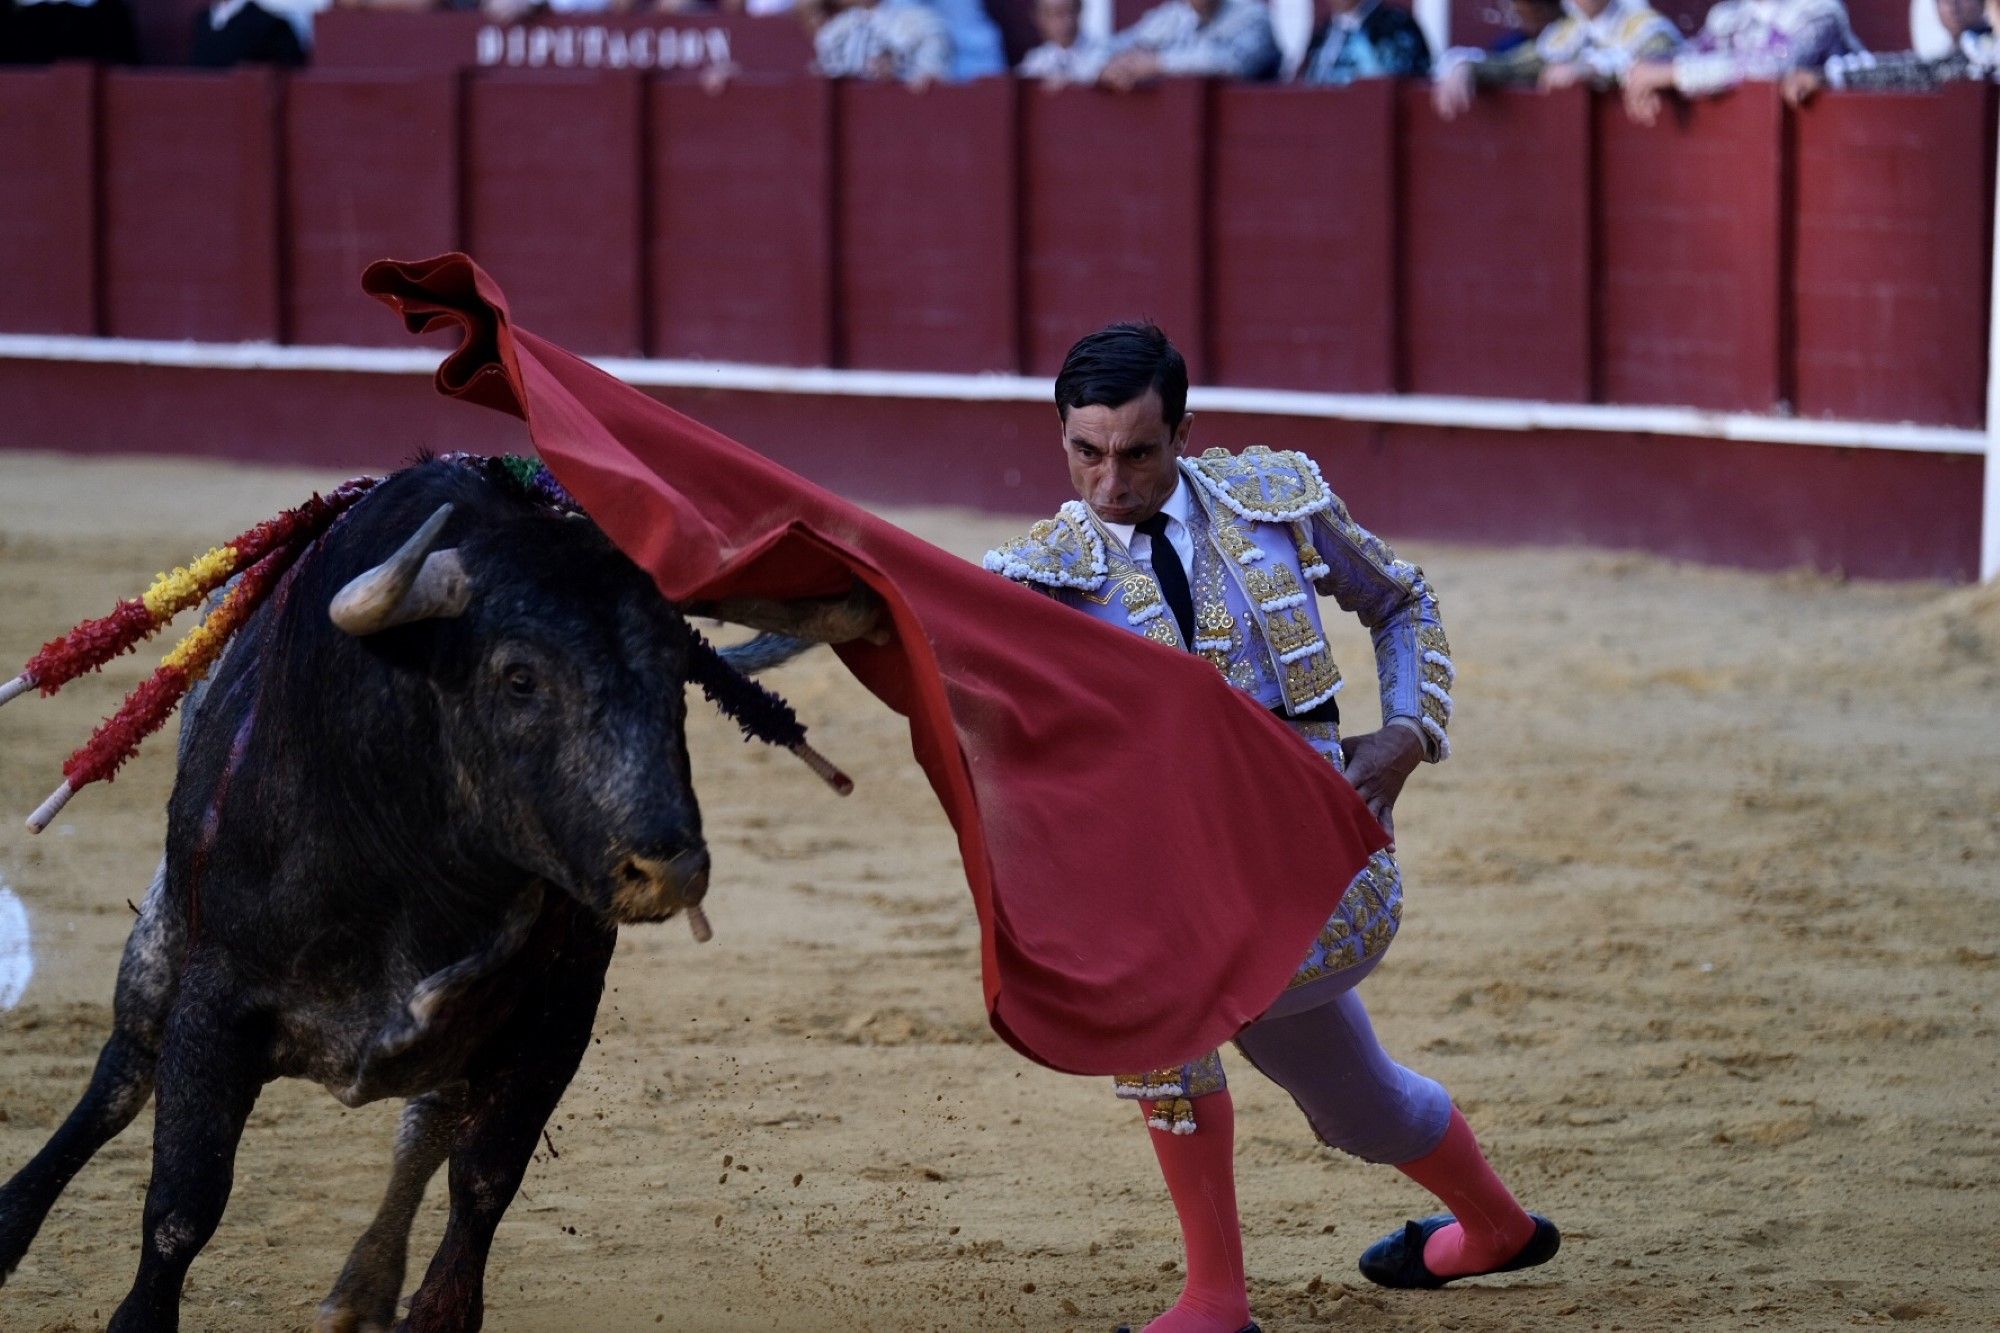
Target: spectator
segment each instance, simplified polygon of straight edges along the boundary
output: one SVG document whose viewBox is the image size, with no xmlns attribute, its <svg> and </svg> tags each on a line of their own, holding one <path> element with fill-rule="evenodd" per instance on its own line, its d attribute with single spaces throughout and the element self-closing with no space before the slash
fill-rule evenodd
<svg viewBox="0 0 2000 1333">
<path fill-rule="evenodd" d="M 981 0 L 911 0 L 926 5 L 935 11 L 948 32 L 952 50 L 949 78 L 955 82 L 1002 75 L 1007 72 L 1006 54 L 1000 30 L 988 14 Z"/>
<path fill-rule="evenodd" d="M 280 4 L 281 0 L 218 0 L 196 16 L 188 63 L 201 67 L 227 67 L 242 64 L 267 64 L 291 67 L 304 66 L 310 37 L 310 12 Z"/>
<path fill-rule="evenodd" d="M 836 0 L 834 14 L 813 35 L 818 72 L 828 77 L 900 82 L 919 91 L 949 76 L 952 63 L 951 37 L 937 11 L 908 0 Z"/>
<path fill-rule="evenodd" d="M 123 0 L 0 0 L 0 64 L 42 64 L 68 60 L 132 64 L 138 61 L 136 30 L 131 12 Z"/>
<path fill-rule="evenodd" d="M 1431 53 L 1424 35 L 1408 11 L 1380 0 L 1316 0 L 1317 24 L 1295 81 L 1311 85 L 1344 85 L 1360 79 L 1382 77 L 1427 77 L 1431 70 Z"/>
<path fill-rule="evenodd" d="M 1618 85 L 1637 64 L 1670 60 L 1682 45 L 1680 32 L 1671 21 L 1648 6 L 1645 0 L 1568 0 L 1570 12 L 1537 40 L 1537 51 L 1544 65 L 1537 81 L 1545 90 L 1586 83 L 1603 89 Z"/>
<path fill-rule="evenodd" d="M 1035 17 L 1041 43 L 1026 54 L 1017 68 L 1019 76 L 1041 80 L 1051 87 L 1074 83 L 1088 84 L 1096 81 L 1111 54 L 1111 42 L 1105 38 L 1084 36 L 1081 27 L 1081 0 L 1036 0 Z"/>
<path fill-rule="evenodd" d="M 1724 0 L 1709 11 L 1700 34 L 1673 60 L 1634 65 L 1623 80 L 1627 112 L 1643 125 L 1656 121 L 1666 91 L 1672 90 L 1689 99 L 1717 94 L 1746 81 L 1776 81 L 1792 70 L 1819 70 L 1834 56 L 1857 53 L 1864 49 L 1853 34 L 1842 0 Z"/>
<path fill-rule="evenodd" d="M 1979 0 L 1936 0 L 1937 17 L 1953 44 L 1944 55 L 1929 58 L 1912 51 L 1877 56 L 1866 52 L 1837 56 L 1828 61 L 1823 71 L 1793 70 L 1784 77 L 1784 96 L 1793 106 L 1802 106 L 1824 87 L 1912 92 L 1929 91 L 1958 80 L 1991 78 L 2000 60 L 1996 60 L 1994 24 L 2000 17 L 2000 0 L 1988 0 L 1983 12 Z"/>
<path fill-rule="evenodd" d="M 1135 89 L 1163 77 L 1185 76 L 1260 79 L 1271 77 L 1279 62 L 1279 51 L 1264 0 L 1165 0 L 1112 40 L 1113 54 L 1100 75 L 1099 84 L 1120 91 Z"/>
<path fill-rule="evenodd" d="M 1486 48 L 1451 47 L 1439 58 L 1434 77 L 1433 104 L 1441 119 L 1450 120 L 1469 110 L 1480 88 L 1531 87 L 1537 83 L 1543 63 L 1535 45 L 1541 34 L 1564 17 L 1563 0 L 1509 0 L 1509 29 Z"/>
</svg>

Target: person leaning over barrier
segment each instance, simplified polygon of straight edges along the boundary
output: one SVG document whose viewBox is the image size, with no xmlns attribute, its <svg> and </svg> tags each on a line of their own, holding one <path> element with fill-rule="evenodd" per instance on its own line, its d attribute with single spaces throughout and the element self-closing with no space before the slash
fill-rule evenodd
<svg viewBox="0 0 2000 1333">
<path fill-rule="evenodd" d="M 1480 87 L 1534 87 L 1543 65 L 1536 43 L 1541 34 L 1564 17 L 1563 0 L 1508 0 L 1509 29 L 1486 48 L 1451 47 L 1436 62 L 1433 87 L 1433 104 L 1441 118 L 1449 120 L 1469 109 Z"/>
<path fill-rule="evenodd" d="M 1099 77 L 1099 85 L 1118 91 L 1129 91 L 1167 77 L 1186 76 L 1258 80 L 1272 77 L 1281 58 L 1265 0 L 1165 0 L 1112 40 L 1113 52 Z"/>
<path fill-rule="evenodd" d="M 1634 66 L 1624 77 L 1625 108 L 1632 119 L 1647 126 L 1656 122 L 1668 91 L 1690 99 L 1716 95 L 1749 81 L 1779 81 L 1792 71 L 1822 69 L 1831 58 L 1865 51 L 1853 32 L 1842 0 L 1723 0 L 1708 12 L 1702 30 L 1671 60 L 1647 61 Z"/>
<path fill-rule="evenodd" d="M 1109 39 L 1087 35 L 1081 29 L 1081 0 L 1036 0 L 1035 17 L 1041 43 L 1025 54 L 1015 72 L 1021 77 L 1035 79 L 1052 88 L 1095 82 L 1113 52 Z"/>
<path fill-rule="evenodd" d="M 1822 71 L 1794 70 L 1783 81 L 1784 97 L 1793 106 L 1802 106 L 1823 89 L 1916 92 L 1932 91 L 1950 82 L 1991 79 L 2000 61 L 1993 32 L 2000 21 L 2000 0 L 1991 0 L 1982 8 L 1979 0 L 1937 0 L 1936 13 L 1952 44 L 1944 54 L 1930 58 L 1913 51 L 1882 54 L 1860 52 L 1831 58 Z"/>
<path fill-rule="evenodd" d="M 985 557 L 984 566 L 1111 626 L 1204 659 L 1236 687 L 1287 722 L 1302 743 L 1347 779 L 1391 833 L 1396 799 L 1419 764 L 1446 759 L 1454 669 L 1434 594 L 1421 571 L 1359 525 L 1303 454 L 1252 447 L 1234 456 L 1218 448 L 1190 457 L 1186 365 L 1163 333 L 1153 325 L 1115 324 L 1083 338 L 1070 351 L 1055 384 L 1063 453 L 1079 499 Z M 1419 1288 L 1542 1264 L 1554 1256 L 1561 1240 L 1555 1224 L 1524 1211 L 1485 1159 L 1469 1126 L 1442 1085 L 1398 1064 L 1382 1049 L 1356 990 L 1390 946 L 1401 918 L 1402 882 L 1395 856 L 1380 851 L 1350 883 L 1284 992 L 1236 1038 L 1249 1063 L 1292 1095 L 1320 1141 L 1370 1162 L 1391 1164 L 1450 1208 L 1384 1237 L 1361 1255 L 1361 1273 L 1381 1286 Z M 1219 1054 L 1210 1051 L 1185 1064 L 1116 1078 L 1116 1095 L 1138 1101 L 1180 1222 L 1187 1260 L 1187 1284 L 1177 1304 L 1147 1326 L 1147 1333 L 1240 1333 L 1250 1322 L 1233 1176 L 1233 1107 Z M 1341 682 L 1311 593 L 1322 590 L 1372 630 L 1384 726 L 1342 738 L 1334 699 Z M 1146 791 L 1092 794 L 1146 808 Z M 1225 800 L 1211 814 L 1225 824 L 1233 815 Z M 1187 938 L 1190 957 L 1208 941 Z"/>
<path fill-rule="evenodd" d="M 1342 86 L 1361 79 L 1388 77 L 1428 77 L 1431 71 L 1431 54 L 1427 39 L 1409 11 L 1381 0 L 1315 0 L 1315 30 L 1294 81 L 1305 85 Z"/>
<path fill-rule="evenodd" d="M 1583 85 L 1604 89 L 1617 86 L 1629 70 L 1642 61 L 1670 59 L 1682 43 L 1674 24 L 1642 0 L 1568 0 L 1562 15 L 1542 31 L 1534 41 L 1531 55 L 1502 64 L 1480 63 L 1467 75 L 1452 74 L 1449 84 L 1442 77 L 1433 102 L 1447 121 L 1467 109 L 1477 88 L 1506 86 L 1537 87 L 1547 90 Z"/>
<path fill-rule="evenodd" d="M 902 83 L 918 90 L 949 78 L 954 57 L 950 32 L 936 11 L 913 0 L 836 0 L 834 14 L 813 33 L 816 70 L 826 77 Z"/>
</svg>

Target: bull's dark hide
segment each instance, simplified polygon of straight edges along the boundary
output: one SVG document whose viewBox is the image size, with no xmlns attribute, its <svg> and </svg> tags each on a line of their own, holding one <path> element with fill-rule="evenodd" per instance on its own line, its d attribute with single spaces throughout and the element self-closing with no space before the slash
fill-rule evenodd
<svg viewBox="0 0 2000 1333">
<path fill-rule="evenodd" d="M 322 1310 L 328 1327 L 388 1327 L 401 1289 L 408 1223 L 430 1174 L 450 1160 L 452 1211 L 446 1234 L 409 1314 L 410 1329 L 472 1328 L 480 1322 L 486 1248 L 585 1046 L 620 920 L 660 919 L 697 900 L 706 887 L 706 858 L 683 734 L 691 633 L 679 614 L 591 522 L 559 514 L 496 468 L 476 462 L 428 461 L 386 480 L 303 556 L 231 646 L 188 728 L 169 809 L 165 859 L 128 944 L 119 979 L 115 1027 L 85 1097 L 43 1151 L 0 1191 L 0 1279 L 15 1267 L 68 1179 L 157 1092 L 154 1164 L 139 1273 L 113 1329 L 174 1328 L 183 1276 L 223 1214 L 236 1142 L 263 1083 L 277 1076 L 314 1079 L 348 1103 L 409 1096 L 390 1193 Z M 334 594 L 388 556 L 444 504 L 454 506 L 439 543 L 454 547 L 474 589 L 461 613 L 353 637 L 328 620 Z"/>
</svg>

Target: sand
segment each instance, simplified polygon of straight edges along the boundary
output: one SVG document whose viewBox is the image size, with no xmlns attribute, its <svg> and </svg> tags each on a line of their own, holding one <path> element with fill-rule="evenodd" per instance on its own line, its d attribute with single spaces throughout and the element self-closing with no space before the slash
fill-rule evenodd
<svg viewBox="0 0 2000 1333">
<path fill-rule="evenodd" d="M 1402 1176 L 1319 1148 L 1287 1098 L 1236 1060 L 1241 1186 L 1253 1302 L 1267 1329 L 2000 1327 L 1992 1210 L 2000 1178 L 1997 908 L 2000 904 L 2000 596 L 1980 590 L 1744 575 L 1617 555 L 1405 544 L 1440 586 L 1460 670 L 1454 759 L 1415 778 L 1398 814 L 1410 895 L 1403 935 L 1365 992 L 1390 1049 L 1448 1084 L 1522 1198 L 1562 1222 L 1564 1253 L 1546 1269 L 1440 1293 L 1382 1293 L 1353 1270 L 1362 1246 L 1427 1203 Z M 692 749 L 716 865 L 713 944 L 697 947 L 678 923 L 624 932 L 594 1045 L 500 1234 L 489 1277 L 489 1326 L 500 1330 L 1104 1328 L 1155 1311 L 1178 1290 L 1176 1233 L 1137 1116 L 1100 1084 L 1030 1066 L 988 1033 L 979 999 L 975 926 L 951 839 L 894 718 L 820 652 L 775 677 L 860 789 L 840 802 L 789 759 L 748 747 L 697 706 Z M 32 952 L 1 946 L 0 1172 L 26 1161 L 80 1092 L 103 1035 L 117 952 L 159 849 L 173 745 L 163 734 L 114 785 L 87 790 L 40 839 L 19 821 L 58 780 L 61 761 L 156 656 L 151 650 L 51 700 L 23 699 L 0 713 L 0 898 L 24 909 Z M 45 639 L 331 477 L 226 466 L 0 455 L 0 658 L 8 672 Z M 394 1106 L 345 1111 L 316 1087 L 269 1087 L 246 1132 L 229 1216 L 189 1279 L 185 1326 L 206 1331 L 304 1328 L 383 1185 Z M 79 1176 L 0 1298 L 0 1328 L 50 1331 L 101 1327 L 134 1270 L 149 1151 L 149 1114 Z M 965 513 L 900 511 L 892 516 L 968 557 L 1017 522 Z M 1365 675 L 1366 639 L 1349 621 L 1335 643 L 1353 675 Z M 419 1268 L 442 1225 L 441 1181 L 419 1223 Z M 1373 723 L 1369 690 L 1346 694 L 1350 729 Z"/>
</svg>

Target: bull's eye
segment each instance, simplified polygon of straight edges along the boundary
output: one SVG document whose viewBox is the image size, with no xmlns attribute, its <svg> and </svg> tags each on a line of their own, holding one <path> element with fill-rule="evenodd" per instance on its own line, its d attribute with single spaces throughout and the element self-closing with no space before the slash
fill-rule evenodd
<svg viewBox="0 0 2000 1333">
<path fill-rule="evenodd" d="M 505 687 L 511 696 L 518 698 L 528 698 L 535 694 L 537 687 L 537 681 L 534 673 L 528 666 L 516 664 L 507 668 L 504 674 Z"/>
</svg>

